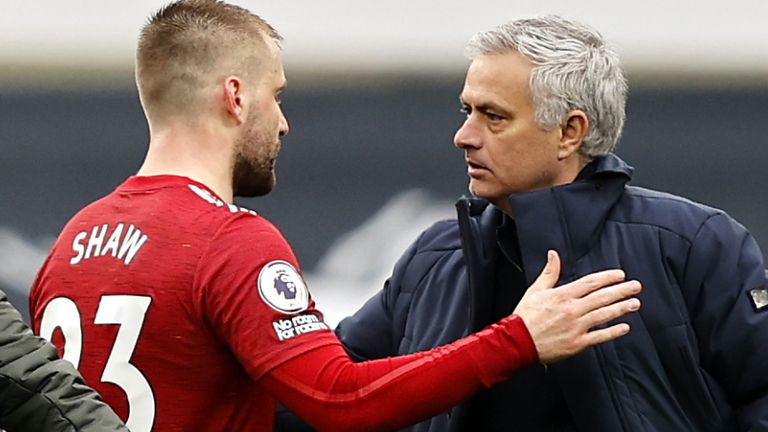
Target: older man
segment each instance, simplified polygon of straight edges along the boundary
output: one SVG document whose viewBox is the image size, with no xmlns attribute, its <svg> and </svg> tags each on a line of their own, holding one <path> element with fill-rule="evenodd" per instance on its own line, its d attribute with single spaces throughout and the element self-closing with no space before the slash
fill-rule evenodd
<svg viewBox="0 0 768 432">
<path fill-rule="evenodd" d="M 593 28 L 555 15 L 510 21 L 474 37 L 467 48 L 471 61 L 460 98 L 466 117 L 453 142 L 464 153 L 472 198 L 458 201 L 458 220 L 441 222 L 426 230 L 400 259 L 384 289 L 338 327 L 337 333 L 350 354 L 358 361 L 408 353 L 446 344 L 511 312 L 543 264 L 543 251 L 556 248 L 563 256 L 563 282 L 596 270 L 618 266 L 643 283 L 643 310 L 627 318 L 634 331 L 627 337 L 590 349 L 559 364 L 532 366 L 459 406 L 410 429 L 414 431 L 504 430 L 529 431 L 768 431 L 768 298 L 762 253 L 746 229 L 721 211 L 675 196 L 628 185 L 633 169 L 612 153 L 624 125 L 627 87 L 618 57 Z"/>
</svg>

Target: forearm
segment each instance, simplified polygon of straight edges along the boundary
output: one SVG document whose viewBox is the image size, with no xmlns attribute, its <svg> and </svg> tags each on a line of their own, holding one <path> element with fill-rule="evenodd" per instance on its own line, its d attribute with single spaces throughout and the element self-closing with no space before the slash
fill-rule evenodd
<svg viewBox="0 0 768 432">
<path fill-rule="evenodd" d="M 393 430 L 433 416 L 463 401 L 481 389 L 508 378 L 517 370 L 538 361 L 535 347 L 521 319 L 515 317 L 506 319 L 476 334 L 439 348 L 420 353 L 359 363 L 352 362 L 339 345 L 323 347 L 295 358 L 275 369 L 264 378 L 264 385 L 278 400 L 319 430 Z"/>
</svg>

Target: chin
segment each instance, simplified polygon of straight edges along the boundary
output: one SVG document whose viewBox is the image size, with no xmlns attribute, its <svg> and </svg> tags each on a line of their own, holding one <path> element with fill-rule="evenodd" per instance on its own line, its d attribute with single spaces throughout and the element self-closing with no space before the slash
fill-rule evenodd
<svg viewBox="0 0 768 432">
<path fill-rule="evenodd" d="M 478 182 L 471 181 L 468 188 L 469 192 L 475 197 L 485 199 L 490 199 L 492 196 L 492 194 L 489 194 L 487 188 L 483 188 L 483 185 Z"/>
<path fill-rule="evenodd" d="M 273 190 L 276 184 L 276 178 L 273 172 L 268 176 L 255 176 L 245 179 L 240 179 L 235 183 L 233 192 L 234 196 L 243 197 L 255 197 L 267 195 Z"/>
<path fill-rule="evenodd" d="M 234 196 L 238 197 L 249 198 L 264 196 L 268 194 L 272 191 L 273 187 L 259 187 L 261 188 L 243 189 L 238 189 L 234 191 Z"/>
</svg>

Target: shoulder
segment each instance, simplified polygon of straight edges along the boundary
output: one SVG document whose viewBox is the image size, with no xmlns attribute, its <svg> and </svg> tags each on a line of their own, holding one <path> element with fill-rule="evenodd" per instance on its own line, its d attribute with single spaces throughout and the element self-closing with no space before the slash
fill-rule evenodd
<svg viewBox="0 0 768 432">
<path fill-rule="evenodd" d="M 461 249 L 461 243 L 459 227 L 456 219 L 445 219 L 437 222 L 422 232 L 415 244 L 416 253 L 435 252 L 449 252 Z"/>
<path fill-rule="evenodd" d="M 702 226 L 713 221 L 722 221 L 734 222 L 724 211 L 683 197 L 668 193 L 634 186 L 628 186 L 623 197 L 614 208 L 610 218 L 612 222 L 653 226 L 663 230 L 669 231 L 690 240 L 694 238 Z"/>
<path fill-rule="evenodd" d="M 417 286 L 419 281 L 428 274 L 445 272 L 447 267 L 460 267 L 460 263 L 463 263 L 459 228 L 456 220 L 444 220 L 435 223 L 424 231 L 401 257 L 396 265 L 390 281 L 390 285 L 401 286 Z"/>
<path fill-rule="evenodd" d="M 191 205 L 195 207 L 195 216 L 202 225 L 207 225 L 212 234 L 212 240 L 223 241 L 230 241 L 241 244 L 252 241 L 266 242 L 264 241 L 285 242 L 284 238 L 275 225 L 252 209 L 234 204 L 224 202 L 205 189 L 190 183 L 187 188 L 193 195 Z"/>
<path fill-rule="evenodd" d="M 264 217 L 247 213 L 239 213 L 229 216 L 220 222 L 210 237 L 207 255 L 208 259 L 215 260 L 220 260 L 224 259 L 231 263 L 238 262 L 249 267 L 255 265 L 259 266 L 271 261 L 278 260 L 287 261 L 292 265 L 298 267 L 293 251 L 283 235 L 276 226 Z"/>
</svg>

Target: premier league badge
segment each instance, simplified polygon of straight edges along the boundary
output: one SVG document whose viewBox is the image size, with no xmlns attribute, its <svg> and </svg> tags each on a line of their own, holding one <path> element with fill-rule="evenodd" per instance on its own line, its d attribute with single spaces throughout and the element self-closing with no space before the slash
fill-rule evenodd
<svg viewBox="0 0 768 432">
<path fill-rule="evenodd" d="M 272 261 L 263 267 L 258 278 L 258 290 L 261 297 L 270 307 L 280 312 L 288 314 L 295 314 L 305 310 L 309 305 L 309 296 L 307 287 L 303 279 L 290 263 L 283 261 Z"/>
</svg>

